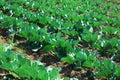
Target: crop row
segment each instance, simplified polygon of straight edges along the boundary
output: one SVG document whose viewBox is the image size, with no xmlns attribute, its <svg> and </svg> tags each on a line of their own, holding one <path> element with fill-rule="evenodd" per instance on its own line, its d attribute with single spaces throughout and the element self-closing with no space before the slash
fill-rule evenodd
<svg viewBox="0 0 120 80">
<path fill-rule="evenodd" d="M 103 35 L 105 34 L 101 34 L 99 35 L 93 32 L 95 31 L 90 29 L 94 29 L 89 25 L 91 23 L 87 22 L 87 24 L 85 26 L 88 26 L 89 31 L 84 28 L 84 25 L 83 22 L 82 22 L 75 24 L 73 28 L 68 27 L 66 31 L 66 28 L 65 31 L 62 25 L 61 27 L 61 31 L 66 33 L 65 35 L 69 34 L 70 39 L 71 37 L 75 37 L 79 38 L 79 37 L 83 40 L 79 42 L 88 46 L 91 45 L 96 48 L 99 49 L 100 53 L 105 53 L 106 51 L 111 53 L 114 54 L 114 51 L 116 48 L 119 49 L 119 40 L 117 40 L 116 36 L 119 37 L 119 32 L 120 34 L 119 28 L 111 28 L 111 26 L 106 27 L 102 29 L 102 33 L 104 33 L 109 36 L 112 37 L 113 35 L 113 39 L 110 39 L 114 41 L 114 45 L 111 40 L 110 42 L 108 39 L 110 38 L 100 41 L 100 40 L 98 42 L 98 37 L 100 36 L 105 37 L 107 37 Z M 25 27 L 26 26 L 30 26 L 25 23 L 22 23 L 22 20 L 20 23 L 19 17 L 22 17 L 20 18 L 21 20 L 28 19 L 26 20 L 36 22 L 38 20 L 38 22 L 40 22 L 42 21 L 38 19 L 41 18 L 39 17 L 40 15 L 36 13 L 29 11 L 28 11 L 25 9 L 16 4 L 11 5 L 6 2 L 2 1 L 4 2 L 1 2 L 1 4 L 3 7 L 3 11 L 9 10 L 9 14 L 11 11 L 11 14 L 16 15 L 18 13 L 20 14 L 15 17 L 18 17 L 18 21 L 19 22 L 15 21 L 17 18 L 13 18 L 14 20 L 12 21 L 13 20 L 9 17 L 11 19 L 8 19 L 10 24 L 7 24 L 7 26 L 12 25 L 13 27 L 13 24 L 18 27 L 20 31 L 20 35 L 21 37 L 25 37 L 27 40 L 35 42 L 36 41 L 38 42 L 43 40 L 44 39 L 40 38 L 41 35 L 39 31 L 36 30 L 40 28 L 35 24 L 30 24 L 31 27 Z M 47 32 L 51 32 L 52 29 L 49 29 L 47 26 L 47 30 L 46 29 L 41 29 L 44 30 L 46 30 L 46 31 L 42 31 L 46 34 Z M 21 26 L 25 26 L 20 28 L 19 25 L 15 25 L 14 21 Z M 57 26 L 56 24 L 56 29 L 59 29 L 60 24 L 58 24 Z M 6 25 L 6 23 L 9 23 L 5 21 L 4 25 Z M 54 26 L 55 26 L 54 23 L 50 22 Z M 108 47 L 108 46 L 111 46 L 109 50 Z M 101 50 L 102 48 L 106 50 Z M 15 31 L 10 30 L 13 32 Z M 32 37 L 28 36 L 31 35 Z M 26 17 L 23 16 L 26 15 Z M 33 17 L 30 16 L 33 15 Z M 47 39 L 49 38 L 47 37 L 46 37 Z M 104 45 L 101 44 L 105 43 L 104 44 Z M 22 15 L 23 17 L 20 16 Z M 72 30 L 71 32 L 69 31 Z M 41 19 L 43 19 L 42 17 Z M 47 21 L 46 19 L 45 21 Z M 21 22 L 22 24 L 20 24 Z M 29 29 L 29 33 L 28 31 Z M 46 36 L 45 34 L 44 36 Z M 99 38 L 101 39 L 103 38 Z M 45 41 L 47 41 L 46 39 Z M 68 26 L 68 23 L 67 24 Z M 72 24 L 71 25 L 72 27 Z M 43 37 L 43 34 L 42 35 Z M 63 34 L 62 35 L 63 37 Z M 36 37 L 33 37 L 34 36 Z"/>
<path fill-rule="evenodd" d="M 2 68 L 6 70 L 8 70 L 16 74 L 16 75 L 13 76 L 16 77 L 20 79 L 26 79 L 24 78 L 30 79 L 36 80 L 34 79 L 50 80 L 55 79 L 60 80 L 59 76 L 58 78 L 59 72 L 60 70 L 55 69 L 51 68 L 45 68 L 40 62 L 36 61 L 31 62 L 30 60 L 25 58 L 20 55 L 15 53 L 16 52 L 12 52 L 8 46 L 1 46 L 0 49 L 0 56 L 1 62 L 0 60 L 1 65 L 0 63 L 0 68 Z M 86 50 L 77 49 L 76 48 L 75 53 L 71 53 L 66 57 L 62 58 L 62 62 L 63 61 L 67 62 L 71 64 L 74 63 L 78 69 L 79 67 L 80 69 L 80 66 L 83 68 L 89 67 L 88 68 L 94 69 L 93 71 L 89 71 L 89 74 L 86 76 L 89 78 L 93 77 L 94 78 L 105 78 L 115 80 L 115 79 L 119 79 L 120 75 L 120 66 L 115 64 L 112 60 L 101 60 L 97 59 L 98 54 L 96 53 L 90 53 Z M 46 75 L 46 77 L 43 76 Z M 12 73 L 11 75 L 13 75 Z"/>
<path fill-rule="evenodd" d="M 56 49 L 59 54 L 58 55 L 61 59 L 64 62 L 68 62 L 68 63 L 76 65 L 77 67 L 81 67 L 85 66 L 86 67 L 95 68 L 97 74 L 94 75 L 97 77 L 102 77 L 102 76 L 106 77 L 110 74 L 108 73 L 107 72 L 109 72 L 114 73 L 110 75 L 113 77 L 112 75 L 119 76 L 119 73 L 117 72 L 115 72 L 120 70 L 118 70 L 119 68 L 117 65 L 114 69 L 115 71 L 113 72 L 112 72 L 113 68 L 113 67 L 110 69 L 109 67 L 114 64 L 113 61 L 111 64 L 110 60 L 106 60 L 100 61 L 102 60 L 96 60 L 96 59 L 95 55 L 97 54 L 87 52 L 87 51 L 82 50 L 78 48 L 72 48 L 71 44 L 68 43 L 71 41 L 67 41 L 63 39 L 62 40 L 60 34 L 57 34 L 58 37 L 56 37 L 56 35 L 52 37 L 55 39 L 49 40 L 47 40 L 51 38 L 46 39 L 46 41 L 49 41 L 50 44 L 45 47 L 44 46 L 44 51 L 49 51 L 54 50 L 54 48 Z M 15 19 L 15 21 L 20 22 L 16 20 L 16 18 L 11 17 L 7 16 L 1 14 L 1 16 L 4 22 L 4 17 L 6 17 L 6 20 L 13 20 Z M 107 65 L 108 71 L 106 72 L 102 71 L 104 72 L 101 72 L 101 70 L 107 67 L 99 67 L 103 64 L 103 65 Z M 35 36 L 35 40 L 37 37 L 35 35 L 32 35 L 33 38 Z M 47 37 L 42 36 L 44 40 Z M 108 63 L 111 65 L 108 67 L 108 66 L 107 62 Z M 110 41 L 113 42 L 117 40 L 115 40 Z M 33 31 L 32 29 L 31 34 Z M 43 31 L 43 32 L 47 33 L 44 31 Z M 37 32 L 33 33 L 36 34 L 36 33 Z M 13 22 L 12 24 L 14 24 Z M 28 27 L 30 27 L 29 25 Z M 36 29 L 35 31 L 37 31 Z M 26 32 L 28 32 L 27 30 Z M 38 39 L 40 39 L 39 37 Z M 71 43 L 73 43 L 72 41 Z M 102 74 L 100 73 L 104 73 Z M 75 42 L 74 43 L 75 45 Z M 69 54 L 66 54 L 67 53 Z M 103 63 L 100 63 L 101 62 Z M 100 66 L 97 66 L 98 65 Z"/>
<path fill-rule="evenodd" d="M 65 26 L 66 28 L 66 25 L 68 25 L 67 23 L 63 23 L 63 21 L 57 20 L 51 17 L 49 17 L 46 15 L 41 13 L 41 14 L 29 11 L 28 11 L 20 6 L 16 4 L 12 5 L 9 4 L 4 2 L 1 2 L 2 10 L 3 8 L 3 13 L 6 13 L 7 11 L 7 15 L 14 16 L 14 17 L 21 18 L 26 21 L 31 23 L 32 22 L 36 24 L 38 24 L 39 27 L 42 27 L 47 26 L 51 31 L 52 32 L 53 31 L 54 33 L 56 29 L 59 30 L 61 30 L 61 28 L 60 24 L 61 25 L 63 26 L 64 24 L 64 28 L 62 28 L 64 30 L 65 29 L 66 30 Z M 69 23 L 69 27 L 67 29 L 71 26 L 73 25 L 70 23 Z M 50 25 L 49 27 L 47 23 L 50 23 Z M 67 31 L 65 31 L 63 31 L 65 32 Z"/>
<path fill-rule="evenodd" d="M 101 8 L 99 7 L 104 7 L 104 4 L 100 5 L 102 1 L 97 1 L 96 5 L 93 1 L 89 1 L 85 0 L 85 1 L 79 4 L 79 0 L 78 2 L 71 1 L 75 3 L 76 5 L 71 4 L 67 0 L 63 2 L 59 2 L 55 0 L 52 3 L 52 0 L 46 3 L 38 0 L 34 1 L 33 0 L 29 2 L 28 0 L 1 0 L 0 5 L 1 12 L 0 15 L 0 27 L 4 28 L 8 28 L 10 33 L 14 36 L 15 35 L 17 35 L 26 39 L 27 39 L 28 43 L 31 44 L 31 48 L 34 50 L 42 49 L 43 52 L 49 52 L 53 51 L 55 55 L 59 58 L 64 62 L 69 62 L 67 63 L 72 64 L 79 68 L 81 68 L 88 67 L 93 69 L 93 67 L 95 72 L 94 74 L 92 70 L 90 73 L 93 74 L 92 77 L 102 78 L 105 77 L 111 79 L 115 79 L 119 77 L 120 77 L 119 72 L 120 74 L 120 66 L 116 65 L 113 61 L 115 58 L 119 59 L 120 41 L 119 39 L 120 33 L 119 25 L 120 17 L 114 16 L 119 14 L 115 11 L 119 11 L 119 7 L 115 5 L 111 6 L 109 6 L 113 4 L 106 4 L 107 8 Z M 99 60 L 97 59 L 98 55 L 97 53 L 91 53 L 86 50 L 84 50 L 80 49 L 78 45 L 82 45 L 82 47 L 89 47 L 93 49 L 96 49 L 100 55 L 105 55 L 111 57 L 112 60 Z M 116 9 L 113 11 L 114 12 L 107 15 L 107 11 L 109 7 L 111 10 Z M 69 7 L 68 4 L 70 4 L 71 5 Z M 56 6 L 60 8 L 55 8 Z M 41 6 L 39 5 L 41 2 Z M 32 11 L 36 10 L 36 12 Z M 95 6 L 98 5 L 97 7 Z"/>
<path fill-rule="evenodd" d="M 89 7 L 89 9 L 94 9 L 99 12 L 100 12 L 99 10 L 101 10 L 101 13 L 103 12 L 104 13 L 105 12 L 106 14 L 107 10 L 111 10 L 118 11 L 120 8 L 118 5 L 111 3 L 110 2 L 106 4 L 106 1 L 101 1 L 103 0 L 99 1 L 92 1 L 94 0 L 90 1 L 85 0 L 87 1 L 76 1 L 72 0 L 68 2 L 69 1 L 59 1 L 53 0 L 55 1 L 50 0 L 46 2 L 44 1 L 35 1 L 29 0 L 31 1 L 24 0 L 20 0 L 16 1 L 14 0 L 10 1 L 12 0 L 6 0 L 9 2 L 13 4 L 14 3 L 15 3 L 19 4 L 23 6 L 27 6 L 27 8 L 36 9 L 39 11 L 45 10 L 44 11 L 49 13 L 50 10 L 52 12 L 55 8 L 56 7 L 57 7 L 63 10 L 64 8 L 64 10 L 68 10 L 71 11 L 69 9 L 74 9 L 74 11 L 81 12 L 85 12 L 83 11 L 87 12 L 86 11 L 85 9 Z M 84 6 L 84 10 L 81 11 L 82 8 L 78 9 L 77 10 L 78 7 L 79 5 L 79 7 Z M 41 4 L 41 6 L 38 5 Z M 65 3 L 66 6 L 64 6 Z M 67 9 L 65 9 L 66 7 Z M 68 4 L 70 5 L 67 5 Z M 53 9 L 50 9 L 51 8 Z"/>
<path fill-rule="evenodd" d="M 100 24 L 101 25 L 105 23 L 107 18 L 105 17 L 104 21 L 102 22 L 101 22 L 94 20 L 90 19 L 89 22 L 85 21 L 88 23 L 84 23 L 83 21 L 72 24 L 70 23 L 72 22 L 68 22 L 64 23 L 66 21 L 62 21 L 51 18 L 53 17 L 48 17 L 48 16 L 43 14 L 45 16 L 41 17 L 42 14 L 34 13 L 35 12 L 28 11 L 20 6 L 16 4 L 12 5 L 10 5 L 7 3 L 3 4 L 1 1 L 1 5 L 5 8 L 1 8 L 5 10 L 2 11 L 8 12 L 8 14 L 13 16 L 17 15 L 16 17 L 20 18 L 18 17 L 20 17 L 24 19 L 25 21 L 27 18 L 27 21 L 31 22 L 31 21 L 36 23 L 37 24 L 42 24 L 42 26 L 40 25 L 38 26 L 43 27 L 43 24 L 48 23 L 50 23 L 51 26 L 47 26 L 49 27 L 47 28 L 50 28 L 51 31 L 53 29 L 50 27 L 52 26 L 54 28 L 53 32 L 54 31 L 56 30 L 54 29 L 59 29 L 59 31 L 61 31 L 65 33 L 70 35 L 72 34 L 76 35 L 76 31 L 73 29 L 79 26 L 81 26 L 81 28 L 86 27 L 84 26 L 93 27 L 93 29 L 94 29 L 94 26 L 100 28 Z M 104 27 L 102 31 L 105 33 L 106 33 L 106 35 L 110 36 L 114 34 L 117 34 L 115 35 L 119 36 L 118 34 L 120 33 L 119 28 L 109 28 L 112 26 L 108 26 L 106 29 L 106 25 L 104 30 Z M 90 18 L 93 13 L 91 13 L 88 15 L 86 15 L 86 19 L 90 16 Z M 112 23 L 108 22 L 106 23 L 110 24 Z M 100 18 L 102 17 L 103 20 L 103 18 L 102 14 Z M 114 23 L 120 22 L 118 21 L 114 20 L 117 21 Z M 70 26 L 74 26 L 75 27 L 70 27 Z M 82 19 L 84 18 L 82 17 L 81 17 Z M 76 19 L 75 16 L 74 18 Z M 93 21 L 95 22 L 90 22 Z M 92 23 L 93 25 L 90 24 Z M 71 32 L 69 31 L 72 30 Z M 8 11 L 9 9 L 9 13 Z M 94 15 L 96 15 L 95 13 Z M 64 29 L 63 27 L 64 25 Z M 94 30 L 92 30 L 94 31 L 96 30 Z M 81 24 L 83 25 L 80 25 Z M 65 28 L 66 27 L 68 28 Z"/>
<path fill-rule="evenodd" d="M 104 24 L 111 25 L 112 23 L 112 26 L 117 27 L 119 24 L 119 20 L 118 22 L 119 18 L 117 17 L 112 17 L 114 18 L 110 17 L 110 18 L 105 16 L 101 14 L 96 12 L 97 11 L 92 12 L 94 11 L 86 12 L 81 13 L 83 14 L 76 14 L 76 12 L 79 12 L 75 9 L 73 9 L 74 11 L 68 15 L 68 12 L 72 12 L 70 11 L 65 12 L 67 11 L 65 10 L 69 10 L 72 9 L 68 7 L 70 6 L 66 6 L 64 11 L 61 11 L 55 10 L 54 9 L 50 8 L 55 11 L 51 11 L 53 12 L 47 11 L 48 7 L 43 5 L 45 7 L 47 8 L 40 8 L 39 13 L 41 13 L 41 14 L 46 16 L 42 18 L 41 22 L 43 24 L 44 24 L 43 22 L 49 23 L 53 26 L 58 27 L 58 25 L 62 25 L 63 28 L 63 26 L 68 27 L 66 26 L 70 27 L 70 25 L 72 26 L 77 22 L 80 21 L 85 22 L 82 24 L 86 25 L 85 21 L 86 22 L 88 22 L 90 27 L 91 25 L 94 29 L 94 27 L 99 27 L 99 26 Z M 22 4 L 27 5 L 29 9 L 30 6 L 32 10 L 33 9 L 35 8 L 31 6 L 33 5 L 31 4 L 35 3 L 34 4 L 36 4 L 36 5 L 33 6 L 36 6 L 41 7 L 42 5 L 41 6 L 37 5 L 37 4 L 40 4 L 38 3 L 30 2 L 29 2 L 22 0 L 23 2 L 23 3 L 20 1 L 22 3 L 19 5 L 24 5 Z M 10 3 L 14 2 L 13 5 L 15 2 L 19 3 L 19 0 L 17 1 L 16 1 L 12 0 L 14 1 L 9 1 L 9 3 L 12 2 Z M 60 15 L 56 15 L 52 16 L 53 15 L 49 13 L 58 14 Z M 73 19 L 70 19 L 71 16 L 73 16 Z M 103 11 L 104 9 L 103 10 L 99 10 L 99 7 L 98 9 L 99 11 Z M 79 10 L 83 8 L 78 8 L 78 10 Z M 60 12 L 58 13 L 54 12 L 56 11 Z M 51 18 L 54 19 L 56 20 L 51 20 Z M 66 24 L 70 24 L 69 25 L 64 25 Z M 67 13 L 67 17 L 65 16 Z M 62 23 L 66 22 L 65 24 L 64 24 Z M 52 24 L 56 24 L 56 26 L 54 25 Z M 78 5 L 79 6 L 74 6 L 76 7 L 80 6 Z M 61 9 L 61 6 L 60 9 L 62 10 L 64 9 Z M 46 9 L 43 11 L 41 10 Z M 84 11 L 87 9 L 82 10 Z M 43 20 L 45 21 L 42 22 L 42 20 Z M 36 17 L 32 18 L 35 19 L 35 18 Z M 41 3 L 44 4 L 46 3 Z M 34 15 L 36 16 L 35 13 Z M 62 16 L 63 13 L 63 18 Z M 65 20 L 63 19 L 66 18 Z M 73 23 L 71 24 L 69 23 Z M 58 8 L 55 8 L 56 9 Z M 68 8 L 70 9 L 67 9 Z M 107 10 L 106 11 L 107 13 Z M 67 22 L 66 21 L 67 19 Z"/>
<path fill-rule="evenodd" d="M 58 78 L 59 74 L 60 69 L 59 71 L 59 69 L 49 68 L 44 67 L 43 64 L 37 61 L 30 61 L 30 60 L 25 58 L 19 54 L 16 54 L 16 52 L 12 52 L 9 47 L 10 46 L 0 46 L 0 68 L 4 68 L 3 69 L 11 71 L 11 72 L 15 73 L 15 75 L 11 74 L 12 75 L 17 78 L 20 79 L 27 79 L 31 80 L 29 79 L 36 80 L 36 79 L 39 80 L 37 79 L 42 80 L 60 80 L 59 76 Z"/>
<path fill-rule="evenodd" d="M 62 32 L 68 33 L 67 32 L 67 30 L 64 31 L 63 27 L 64 25 L 64 28 L 67 27 L 67 29 L 71 30 L 75 30 L 73 28 L 75 27 L 71 28 L 70 26 L 75 26 L 76 24 L 77 23 L 71 24 L 70 23 L 72 22 L 69 22 L 63 23 L 66 22 L 59 19 L 58 20 L 54 19 L 52 18 L 54 17 L 49 17 L 46 15 L 44 15 L 45 13 L 44 14 L 40 14 L 29 11 L 28 11 L 25 9 L 21 7 L 18 6 L 20 5 L 13 5 L 12 8 L 10 8 L 9 7 L 10 7 L 11 6 L 8 4 L 6 4 L 6 8 L 7 7 L 6 9 L 8 10 L 8 8 L 10 9 L 9 10 L 11 9 L 11 13 L 12 15 L 14 14 L 15 16 L 18 12 L 19 14 L 19 15 L 15 17 L 20 17 L 20 13 L 22 15 L 21 18 L 23 15 L 23 19 L 26 19 L 31 22 L 31 21 L 36 23 L 36 22 L 40 24 L 50 23 L 51 25 L 49 28 L 52 26 L 53 27 L 57 29 L 58 29 L 59 26 L 59 29 L 63 29 Z M 113 25 L 114 22 L 114 24 L 120 21 L 116 21 L 119 19 L 113 18 L 114 19 L 109 22 L 105 19 L 107 19 L 107 17 L 105 17 L 102 15 L 95 13 L 91 13 L 93 12 L 89 13 L 89 15 L 87 14 L 85 17 L 89 19 L 89 17 L 90 15 L 90 20 L 88 20 L 88 22 L 86 21 L 84 22 L 87 22 L 87 24 L 82 21 L 78 24 L 76 25 L 80 26 L 84 26 L 83 25 L 86 26 L 93 27 L 93 30 L 95 26 L 96 27 L 100 28 L 100 25 L 107 24 L 106 26 L 111 27 L 110 23 L 111 24 Z M 105 28 L 106 29 L 105 31 L 103 30 L 104 32 L 109 33 L 110 33 L 110 35 L 108 34 L 110 37 L 113 33 L 114 35 L 114 32 L 118 32 L 120 30 L 116 29 L 112 28 L 112 30 L 110 27 L 108 31 L 106 28 Z M 98 20 L 96 21 L 97 20 L 92 20 L 91 18 L 93 14 L 95 16 L 92 18 L 97 19 L 97 15 L 98 16 Z M 102 22 L 98 21 L 100 17 L 102 19 L 104 20 Z M 84 18 L 85 20 L 85 18 L 81 16 L 80 18 L 82 19 Z M 42 17 L 40 16 L 43 15 L 45 16 Z M 118 33 L 117 33 L 115 34 L 120 34 Z M 3 4 L 2 5 L 5 7 Z M 76 19 L 75 16 L 74 18 Z M 46 16 L 46 20 L 45 18 Z M 81 23 L 82 25 L 80 25 Z M 72 34 L 72 32 L 70 33 Z M 75 33 L 74 31 L 73 32 Z"/>
<path fill-rule="evenodd" d="M 48 29 L 50 28 L 45 28 L 41 29 L 35 24 L 29 23 L 31 24 L 24 22 L 24 21 L 21 17 L 20 19 L 18 18 L 7 16 L 3 16 L 5 15 L 1 14 L 1 21 L 2 21 L 1 25 L 5 27 L 6 25 L 8 28 L 8 25 L 10 30 L 9 31 L 13 34 L 19 34 L 20 36 L 25 38 L 30 41 L 35 42 L 41 42 L 41 43 L 45 41 L 46 42 L 47 40 L 47 43 L 55 37 L 56 33 L 53 33 L 53 35 L 47 32 L 51 31 Z M 92 33 L 87 30 L 83 28 L 79 28 L 75 30 L 77 30 L 77 32 L 75 31 L 76 32 L 72 31 L 71 35 L 73 33 L 75 33 L 79 35 L 78 32 L 83 31 L 84 32 L 80 34 L 80 35 L 82 39 L 83 40 L 79 42 L 83 44 L 90 46 L 88 45 L 90 45 L 94 46 L 92 47 L 96 49 L 96 48 L 100 50 L 97 50 L 101 52 L 99 53 L 103 53 L 102 54 L 106 52 L 106 51 L 110 53 L 110 54 L 114 54 L 114 50 L 115 52 L 116 48 L 119 49 L 119 40 L 116 39 L 118 38 L 113 37 L 113 39 L 109 40 L 110 39 L 105 39 L 100 41 L 99 39 L 98 41 L 98 37 L 99 35 L 95 33 Z M 119 29 L 108 27 L 107 27 L 103 29 L 103 33 L 105 33 L 109 35 L 114 35 L 114 34 L 119 36 L 118 34 L 120 33 Z M 61 36 L 63 35 L 60 32 Z M 68 33 L 70 32 L 66 31 L 64 32 L 68 32 Z M 104 45 L 101 44 L 105 43 L 104 44 Z M 18 27 L 18 32 L 17 30 Z M 54 43 L 49 43 L 52 44 Z M 107 46 L 112 46 L 110 47 Z M 57 40 L 59 40 L 58 38 Z M 73 36 L 74 38 L 74 35 Z M 53 38 L 50 38 L 51 37 Z"/>
</svg>

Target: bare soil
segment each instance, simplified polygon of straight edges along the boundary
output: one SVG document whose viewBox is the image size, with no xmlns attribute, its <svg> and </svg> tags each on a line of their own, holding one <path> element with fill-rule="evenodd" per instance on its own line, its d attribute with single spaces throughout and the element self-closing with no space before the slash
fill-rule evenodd
<svg viewBox="0 0 120 80">
<path fill-rule="evenodd" d="M 36 51 L 38 52 L 33 52 L 33 51 L 27 48 L 26 49 L 23 45 L 27 42 L 26 41 L 25 39 L 22 39 L 16 42 L 17 46 L 13 46 L 13 49 L 11 50 L 16 51 L 20 53 L 24 53 L 25 57 L 26 57 L 32 60 L 36 60 L 40 61 L 47 67 L 61 68 L 60 75 L 58 76 L 63 77 L 67 77 L 72 78 L 74 77 L 79 79 L 80 80 L 107 80 L 105 79 L 95 79 L 92 77 L 88 77 L 87 74 L 94 71 L 90 70 L 92 69 L 86 68 L 86 70 L 78 69 L 73 66 L 75 65 L 71 65 L 67 63 L 63 62 L 61 62 L 59 58 L 55 55 L 50 53 L 44 53 L 40 50 Z M 9 41 L 10 38 L 8 36 L 6 32 L 5 34 L 3 29 L 2 31 L 0 28 L 0 45 L 8 44 L 9 45 L 8 41 Z M 10 76 L 13 78 L 11 79 L 15 78 L 11 75 L 10 74 L 10 72 L 8 71 L 6 71 L 2 69 L 0 69 L 0 79 L 1 79 L 5 78 L 3 77 L 7 75 L 8 76 Z M 90 49 L 90 51 L 94 51 L 92 50 Z"/>
</svg>

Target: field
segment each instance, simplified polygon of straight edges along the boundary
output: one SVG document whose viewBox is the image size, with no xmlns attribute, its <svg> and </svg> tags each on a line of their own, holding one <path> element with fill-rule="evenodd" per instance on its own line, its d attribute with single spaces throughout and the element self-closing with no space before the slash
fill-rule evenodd
<svg viewBox="0 0 120 80">
<path fill-rule="evenodd" d="M 0 79 L 3 80 L 120 80 L 120 0 L 0 0 Z"/>
</svg>

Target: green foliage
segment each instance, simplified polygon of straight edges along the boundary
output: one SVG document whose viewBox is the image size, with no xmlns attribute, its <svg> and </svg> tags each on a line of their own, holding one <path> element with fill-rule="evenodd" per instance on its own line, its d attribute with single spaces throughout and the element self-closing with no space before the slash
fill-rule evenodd
<svg viewBox="0 0 120 80">
<path fill-rule="evenodd" d="M 102 40 L 100 47 L 99 45 L 99 49 L 98 49 L 100 53 L 104 55 L 103 53 L 106 53 L 104 54 L 109 56 L 114 54 L 115 52 L 115 50 L 116 52 L 119 45 L 119 42 L 117 38 L 113 38 L 111 39 L 107 40 L 109 39 L 103 39 L 103 42 Z"/>
<path fill-rule="evenodd" d="M 86 30 L 81 34 L 83 42 L 87 44 L 92 44 L 96 42 L 98 38 L 98 35 L 94 33 L 89 32 L 89 31 Z"/>
<path fill-rule="evenodd" d="M 116 67 L 115 69 L 115 63 L 113 61 L 107 60 L 99 60 L 96 65 L 95 67 L 97 71 L 98 70 L 97 74 L 96 72 L 96 77 L 105 78 L 103 77 L 112 78 L 114 75 L 115 71 Z"/>
<path fill-rule="evenodd" d="M 2 68 L 6 70 L 8 70 L 15 73 L 17 75 L 22 79 L 26 79 L 24 78 L 36 80 L 37 79 L 44 80 L 46 80 L 51 79 L 49 80 L 55 79 L 59 79 L 58 74 L 59 74 L 59 70 L 53 69 L 51 67 L 50 71 L 49 68 L 44 67 L 40 62 L 36 61 L 31 62 L 29 59 L 27 59 L 16 53 L 11 51 L 10 49 L 5 50 L 7 51 L 0 50 L 1 54 L 0 52 L 0 61 L 1 59 L 0 64 L 0 68 Z M 6 47 L 2 46 L 1 45 L 0 49 L 6 49 Z"/>
<path fill-rule="evenodd" d="M 119 18 L 120 10 L 120 6 L 116 4 L 118 4 L 118 0 L 113 1 L 103 0 L 95 0 L 97 1 L 91 0 L 63 0 L 58 1 L 56 0 L 50 0 L 46 2 L 45 0 L 1 0 L 0 3 L 0 28 L 3 28 L 8 29 L 7 34 L 8 32 L 12 40 L 16 35 L 27 40 L 26 45 L 25 47 L 31 49 L 36 52 L 40 49 L 44 53 L 50 52 L 54 52 L 56 56 L 57 57 L 61 59 L 61 61 L 66 62 L 73 65 L 78 68 L 82 68 L 87 67 L 91 69 L 94 69 L 95 73 L 93 76 L 103 78 L 107 78 L 115 80 L 119 77 L 120 77 L 120 72 L 119 65 L 115 65 L 114 61 L 108 60 L 99 60 L 96 58 L 102 55 L 102 56 L 106 56 L 110 58 L 113 57 L 119 57 L 120 45 L 120 31 L 119 27 L 120 23 L 120 16 Z M 59 74 L 59 70 L 53 70 L 55 69 L 47 70 L 43 65 L 39 65 L 38 62 L 32 62 L 28 59 L 25 58 L 20 55 L 18 55 L 7 48 L 8 47 L 1 46 L 0 49 L 0 60 L 1 58 L 0 66 L 1 68 L 12 71 L 13 72 L 19 76 L 24 79 L 26 78 L 36 80 L 36 79 L 47 80 L 53 80 L 58 79 L 57 75 Z M 92 52 L 89 52 L 90 48 L 93 50 Z M 84 48 L 88 49 L 89 50 L 84 50 Z M 44 77 L 45 74 L 48 77 Z M 74 80 L 74 78 L 71 78 L 71 80 Z M 93 52 L 94 50 L 97 52 Z M 99 55 L 96 53 L 100 53 Z"/>
</svg>

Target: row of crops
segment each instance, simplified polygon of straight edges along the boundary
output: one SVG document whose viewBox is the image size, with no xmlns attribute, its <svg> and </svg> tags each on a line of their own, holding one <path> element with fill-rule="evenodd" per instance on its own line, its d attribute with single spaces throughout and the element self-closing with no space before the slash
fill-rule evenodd
<svg viewBox="0 0 120 80">
<path fill-rule="evenodd" d="M 26 43 L 27 45 L 25 47 L 30 49 L 35 52 L 39 50 L 41 50 L 43 54 L 50 53 L 58 58 L 63 62 L 65 62 L 69 64 L 70 65 L 74 66 L 74 68 L 82 69 L 86 69 L 87 68 L 91 70 L 89 71 L 88 72 L 88 76 L 87 74 L 88 79 L 94 78 L 94 79 L 98 78 L 102 79 L 104 78 L 110 80 L 118 80 L 120 77 L 120 65 L 116 64 L 120 62 L 120 5 L 120 1 L 118 0 L 68 0 L 47 0 L 49 1 L 43 0 L 0 0 L 0 28 L 5 29 L 6 29 L 10 39 L 14 42 L 20 40 L 14 37 L 17 36 L 28 41 Z M 6 49 L 6 46 L 1 46 L 0 49 L 0 66 L 1 68 L 12 72 L 17 75 L 17 78 L 22 79 L 45 80 L 61 80 L 58 76 L 60 72 L 60 69 L 56 69 L 52 68 L 50 69 L 45 67 L 39 61 L 35 61 L 33 62 L 29 59 L 27 59 L 17 54 L 9 49 Z M 100 58 L 103 57 L 103 59 Z M 46 75 L 46 77 L 43 76 Z"/>
<path fill-rule="evenodd" d="M 0 54 L 1 52 L 0 57 L 0 61 L 1 59 L 0 64 L 0 68 L 6 69 L 6 70 L 14 72 L 15 73 L 11 73 L 16 79 L 25 80 L 25 79 L 29 80 L 33 79 L 31 80 L 60 80 L 60 78 L 58 76 L 60 69 L 55 69 L 51 68 L 47 67 L 49 68 L 44 67 L 44 65 L 38 61 L 35 61 L 33 62 L 28 59 L 27 59 L 20 55 L 15 52 L 14 52 L 10 50 L 10 46 L 1 46 L 0 49 Z M 2 78 L 5 80 L 8 79 L 12 80 L 10 78 L 6 77 Z"/>
</svg>

